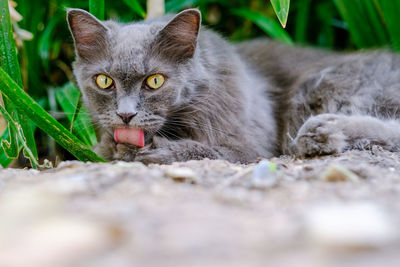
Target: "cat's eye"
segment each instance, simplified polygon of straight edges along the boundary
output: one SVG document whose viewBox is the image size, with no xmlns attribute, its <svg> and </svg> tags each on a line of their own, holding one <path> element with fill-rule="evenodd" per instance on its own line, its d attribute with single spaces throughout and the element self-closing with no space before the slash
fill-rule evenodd
<svg viewBox="0 0 400 267">
<path fill-rule="evenodd" d="M 149 76 L 146 80 L 146 85 L 152 89 L 157 89 L 161 87 L 163 85 L 165 81 L 165 77 L 161 74 L 156 74 Z"/>
<path fill-rule="evenodd" d="M 109 76 L 102 74 L 98 74 L 96 78 L 96 83 L 98 86 L 99 87 L 103 89 L 107 89 L 111 88 L 113 84 L 113 80 Z"/>
</svg>

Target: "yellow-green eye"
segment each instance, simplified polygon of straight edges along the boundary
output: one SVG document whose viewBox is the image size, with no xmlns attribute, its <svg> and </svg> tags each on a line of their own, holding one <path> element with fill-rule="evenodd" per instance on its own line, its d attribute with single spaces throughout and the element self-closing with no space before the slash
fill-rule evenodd
<svg viewBox="0 0 400 267">
<path fill-rule="evenodd" d="M 103 89 L 107 89 L 111 87 L 113 84 L 113 80 L 108 76 L 101 74 L 96 77 L 96 83 L 99 87 Z"/>
<path fill-rule="evenodd" d="M 146 83 L 149 87 L 153 89 L 157 89 L 161 87 L 164 83 L 165 81 L 165 77 L 161 74 L 156 74 L 149 76 L 146 81 Z"/>
</svg>

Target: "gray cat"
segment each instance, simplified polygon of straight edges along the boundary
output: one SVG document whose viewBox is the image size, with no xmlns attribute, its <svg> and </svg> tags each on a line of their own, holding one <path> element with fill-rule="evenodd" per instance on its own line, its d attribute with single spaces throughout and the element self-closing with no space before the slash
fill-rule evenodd
<svg viewBox="0 0 400 267">
<path fill-rule="evenodd" d="M 303 48 L 289 47 L 267 40 L 257 40 L 234 46 L 228 43 L 216 33 L 200 27 L 201 15 L 197 9 L 188 9 L 173 17 L 169 16 L 128 24 L 121 24 L 111 21 L 101 22 L 83 10 L 73 9 L 68 11 L 68 23 L 74 39 L 77 56 L 73 66 L 78 85 L 82 92 L 84 100 L 100 130 L 101 140 L 95 150 L 107 160 L 140 161 L 146 163 L 168 163 L 202 158 L 219 159 L 245 163 L 254 161 L 259 157 L 269 157 L 283 153 L 310 156 L 337 153 L 349 149 L 366 149 L 375 143 L 393 151 L 399 151 L 400 125 L 395 119 L 400 105 L 400 57 L 389 53 L 368 53 L 342 54 Z M 141 148 L 128 144 L 116 143 L 113 137 L 113 130 L 120 127 L 143 128 L 146 146 Z"/>
</svg>

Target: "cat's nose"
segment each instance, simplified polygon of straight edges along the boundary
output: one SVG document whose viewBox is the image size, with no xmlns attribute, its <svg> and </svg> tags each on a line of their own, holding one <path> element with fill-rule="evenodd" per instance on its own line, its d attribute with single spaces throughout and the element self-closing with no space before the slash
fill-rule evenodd
<svg viewBox="0 0 400 267">
<path fill-rule="evenodd" d="M 117 114 L 122 120 L 125 124 L 128 124 L 131 120 L 131 119 L 137 115 L 137 112 L 133 113 L 117 113 Z"/>
</svg>

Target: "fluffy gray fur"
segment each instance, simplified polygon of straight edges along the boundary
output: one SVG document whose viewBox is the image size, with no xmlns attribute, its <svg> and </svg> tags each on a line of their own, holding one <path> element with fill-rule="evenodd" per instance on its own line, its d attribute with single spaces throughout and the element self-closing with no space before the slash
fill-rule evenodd
<svg viewBox="0 0 400 267">
<path fill-rule="evenodd" d="M 374 145 L 379 145 L 386 149 L 393 151 L 400 151 L 400 125 L 398 119 L 400 112 L 400 55 L 381 51 L 352 53 L 337 53 L 307 48 L 291 47 L 263 40 L 256 40 L 242 44 L 238 48 L 240 53 L 262 74 L 267 75 L 270 79 L 273 98 L 276 104 L 275 115 L 277 123 L 279 145 L 280 153 L 296 153 L 302 156 L 311 156 L 338 153 L 351 149 L 367 149 Z"/>
<path fill-rule="evenodd" d="M 400 104 L 400 57 L 389 53 L 370 53 L 342 54 L 303 48 L 290 47 L 266 40 L 257 40 L 234 46 L 228 43 L 216 33 L 200 27 L 200 12 L 195 9 L 185 10 L 174 17 L 170 16 L 128 24 L 121 24 L 111 21 L 101 22 L 83 10 L 71 9 L 68 13 L 68 22 L 74 38 L 77 56 L 74 65 L 74 73 L 86 104 L 99 128 L 101 139 L 95 150 L 107 160 L 141 161 L 145 163 L 168 163 L 202 158 L 225 159 L 234 162 L 252 162 L 258 157 L 269 157 L 283 153 L 295 153 L 309 156 L 341 152 L 347 149 L 365 149 L 376 143 L 392 151 L 399 151 L 400 125 L 397 120 Z M 113 138 L 113 130 L 117 127 L 133 127 L 143 129 L 147 146 L 140 149 L 127 144 L 116 144 Z M 159 90 L 151 91 L 143 87 L 145 78 L 156 73 L 163 73 L 167 78 L 165 83 Z M 94 76 L 105 73 L 115 81 L 115 88 L 104 90 L 95 85 Z M 117 114 L 121 111 L 138 113 L 127 125 Z"/>
</svg>

